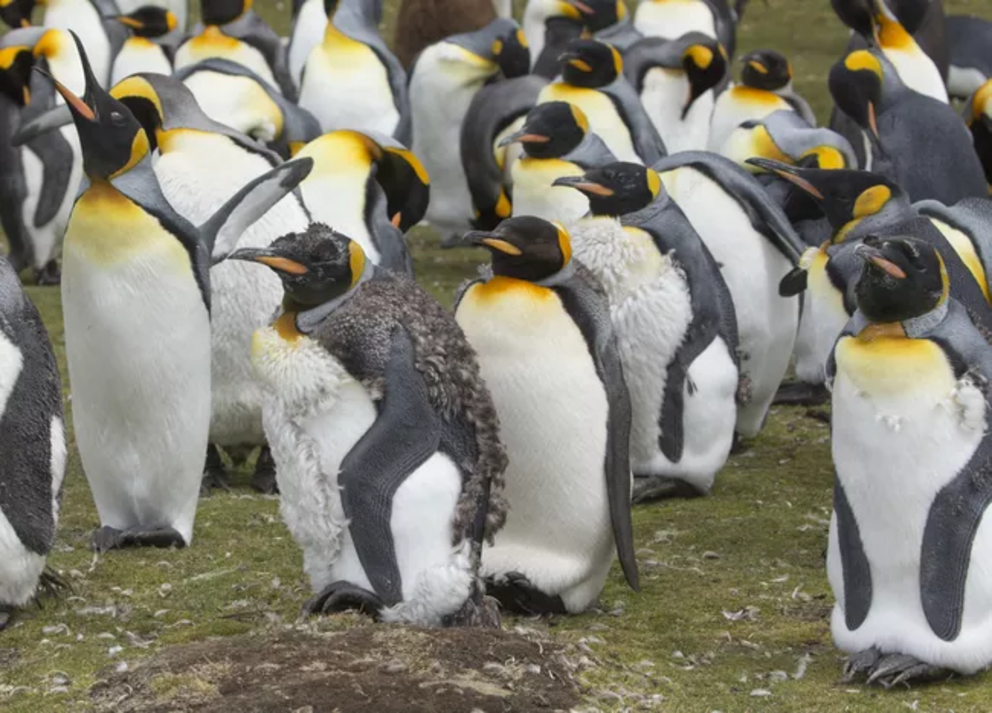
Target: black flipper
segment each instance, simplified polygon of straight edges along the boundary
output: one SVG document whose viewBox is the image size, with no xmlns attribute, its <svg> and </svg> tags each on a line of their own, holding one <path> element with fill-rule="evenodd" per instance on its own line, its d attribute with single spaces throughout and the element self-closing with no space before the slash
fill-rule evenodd
<svg viewBox="0 0 992 713">
<path fill-rule="evenodd" d="M 68 191 L 73 165 L 73 153 L 70 145 L 61 132 L 53 131 L 28 143 L 27 148 L 39 158 L 43 166 L 43 182 L 42 189 L 33 219 L 34 227 L 41 227 L 53 220 L 62 204 Z"/>
<path fill-rule="evenodd" d="M 613 330 L 607 300 L 590 273 L 585 268 L 576 265 L 576 275 L 553 287 L 567 311 L 582 333 L 594 362 L 597 373 L 605 388 L 609 406 L 607 443 L 604 467 L 611 518 L 620 563 L 628 583 L 635 591 L 639 590 L 639 579 L 633 541 L 631 514 L 631 474 L 629 454 L 629 443 L 632 409 Z"/>
<path fill-rule="evenodd" d="M 382 600 L 375 594 L 348 582 L 338 581 L 329 585 L 305 603 L 303 607 L 303 615 L 308 616 L 336 613 L 351 610 L 356 610 L 379 621 L 383 604 Z"/>
<path fill-rule="evenodd" d="M 404 329 L 398 327 L 393 336 L 389 361 L 385 374 L 384 394 L 376 421 L 343 460 L 339 480 L 342 487 L 342 502 L 358 557 L 375 592 L 388 607 L 402 601 L 402 588 L 390 523 L 394 493 L 407 477 L 437 452 L 441 437 L 442 423 L 430 403 L 426 384 L 415 366 L 413 341 Z"/>
<path fill-rule="evenodd" d="M 837 531 L 844 581 L 844 601 L 845 622 L 848 629 L 852 631 L 858 629 L 868 616 L 872 600 L 872 580 L 870 566 L 864 551 L 857 522 L 840 481 L 835 478 L 834 499 L 834 510 L 837 521 Z"/>
<path fill-rule="evenodd" d="M 659 447 L 664 456 L 672 463 L 679 463 L 683 454 L 684 444 L 683 421 L 684 397 L 683 391 L 686 378 L 686 368 L 683 362 L 682 349 L 680 349 L 668 366 L 664 397 L 661 410 Z"/>
</svg>

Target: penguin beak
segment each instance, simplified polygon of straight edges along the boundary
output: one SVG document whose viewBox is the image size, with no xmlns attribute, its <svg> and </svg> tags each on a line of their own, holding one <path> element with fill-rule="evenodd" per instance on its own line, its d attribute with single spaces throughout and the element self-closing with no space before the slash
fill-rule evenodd
<svg viewBox="0 0 992 713">
<path fill-rule="evenodd" d="M 309 271 L 306 265 L 281 255 L 276 251 L 269 248 L 244 248 L 235 251 L 229 255 L 227 259 L 254 262 L 264 265 L 278 272 L 296 276 L 304 275 Z"/>
<path fill-rule="evenodd" d="M 606 197 L 613 196 L 615 192 L 611 189 L 602 185 L 589 180 L 583 176 L 565 176 L 555 180 L 552 185 L 557 186 L 570 187 L 587 194 L 591 194 Z"/>
<path fill-rule="evenodd" d="M 904 270 L 894 263 L 885 257 L 884 251 L 877 248 L 873 245 L 864 242 L 855 249 L 855 254 L 864 261 L 873 265 L 895 279 L 905 279 L 907 276 Z"/>
<path fill-rule="evenodd" d="M 483 231 L 470 231 L 462 236 L 460 243 L 464 246 L 475 246 L 484 247 L 512 256 L 519 256 L 523 254 L 521 249 L 494 233 Z"/>
<path fill-rule="evenodd" d="M 754 157 L 746 160 L 747 163 L 774 174 L 793 184 L 817 200 L 824 200 L 824 196 L 821 191 L 808 180 L 802 176 L 802 169 L 774 160 Z"/>
<path fill-rule="evenodd" d="M 144 28 L 144 23 L 127 15 L 117 15 L 107 19 L 112 19 L 128 27 L 136 30 L 140 30 Z"/>
<path fill-rule="evenodd" d="M 557 58 L 559 63 L 566 63 L 585 73 L 592 72 L 593 68 L 578 55 L 575 52 L 568 51 L 564 52 Z"/>
<path fill-rule="evenodd" d="M 868 118 L 869 126 L 876 140 L 880 139 L 874 102 L 869 101 L 868 106 Z"/>
<path fill-rule="evenodd" d="M 546 143 L 550 141 L 550 137 L 538 134 L 527 132 L 525 128 L 508 136 L 499 142 L 498 147 L 501 148 L 514 143 Z"/>
<path fill-rule="evenodd" d="M 47 77 L 54 85 L 56 89 L 65 101 L 72 115 L 78 116 L 88 121 L 96 123 L 98 119 L 95 110 L 46 71 L 36 67 L 36 71 Z"/>
</svg>

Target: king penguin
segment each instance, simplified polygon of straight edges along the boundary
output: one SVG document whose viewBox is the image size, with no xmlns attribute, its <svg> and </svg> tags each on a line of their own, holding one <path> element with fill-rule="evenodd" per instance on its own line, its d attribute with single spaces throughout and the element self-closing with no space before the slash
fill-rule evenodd
<svg viewBox="0 0 992 713">
<path fill-rule="evenodd" d="M 76 441 L 102 524 L 92 541 L 97 551 L 129 546 L 185 546 L 190 544 L 211 419 L 210 255 L 228 251 L 246 228 L 304 178 L 311 161 L 287 163 L 246 185 L 197 229 L 168 204 L 151 165 L 151 146 L 147 135 L 128 108 L 101 89 L 88 64 L 81 43 L 75 38 L 83 63 L 87 89 L 82 99 L 57 82 L 56 88 L 70 107 L 83 149 L 86 183 L 74 206 L 65 239 L 62 288 L 66 348 Z"/>
<path fill-rule="evenodd" d="M 299 88 L 304 66 L 312 50 L 322 42 L 328 21 L 328 15 L 324 5 L 324 0 L 303 0 L 300 4 L 299 11 L 294 13 L 293 23 L 286 51 L 288 71 L 295 85 Z M 377 28 L 381 22 L 383 11 L 383 0 L 342 0 L 342 6 L 347 6 L 356 16 L 360 24 L 372 28 Z M 398 28 L 405 28 L 402 19 L 397 18 Z"/>
<path fill-rule="evenodd" d="M 71 31 L 80 36 L 89 54 L 94 73 L 102 87 L 109 86 L 110 72 L 113 60 L 128 36 L 126 27 L 112 18 L 120 14 L 115 0 L 46 0 L 43 26 L 47 28 Z"/>
<path fill-rule="evenodd" d="M 576 257 L 601 281 L 610 299 L 610 311 L 632 404 L 631 451 L 635 501 L 680 493 L 695 495 L 709 492 L 731 449 L 736 421 L 739 384 L 739 348 L 735 310 L 731 296 L 718 265 L 681 210 L 664 191 L 660 178 L 652 169 L 634 164 L 615 163 L 556 181 L 584 193 L 589 198 L 591 218 L 582 221 L 571 229 Z"/>
<path fill-rule="evenodd" d="M 484 611 L 477 579 L 482 542 L 495 534 L 505 519 L 506 505 L 501 493 L 507 457 L 500 439 L 497 414 L 470 345 L 450 314 L 408 277 L 374 267 L 358 244 L 316 222 L 304 233 L 286 235 L 267 248 L 238 250 L 230 258 L 258 262 L 281 277 L 285 292 L 282 310 L 273 324 L 255 333 L 252 349 L 257 372 L 266 388 L 265 423 L 277 465 L 283 519 L 304 552 L 303 563 L 315 595 L 305 606 L 306 613 L 328 613 L 351 607 L 360 608 L 385 621 L 421 625 L 499 623 Z"/>
<path fill-rule="evenodd" d="M 15 271 L 5 258 L 0 257 L 0 448 L 4 454 L 3 472 L 0 476 L 0 631 L 10 625 L 15 610 L 31 601 L 39 587 L 55 584 L 54 576 L 44 572 L 46 559 L 54 544 L 67 458 L 67 452 L 60 376 L 50 340 L 36 308 L 25 294 Z"/>
<path fill-rule="evenodd" d="M 629 455 L 631 407 L 605 293 L 586 269 L 572 259 L 571 237 L 561 226 L 533 217 L 509 218 L 491 232 L 468 232 L 463 243 L 488 248 L 492 253 L 492 276 L 469 283 L 457 300 L 456 317 L 478 357 L 483 377 L 492 392 L 508 457 L 505 493 L 509 508 L 505 526 L 483 553 L 482 572 L 489 582 L 488 591 L 508 610 L 532 614 L 581 612 L 593 603 L 604 587 L 615 549 L 630 587 L 639 588 L 630 512 L 631 477 Z"/>
<path fill-rule="evenodd" d="M 341 129 L 368 130 L 391 136 L 408 146 L 411 139 L 411 124 L 406 72 L 379 35 L 377 26 L 368 24 L 368 18 L 340 0 L 324 0 L 327 23 L 322 43 L 313 48 L 306 61 L 300 84 L 299 105 L 317 117 L 324 132 Z"/>
<path fill-rule="evenodd" d="M 615 162 L 615 158 L 600 138 L 591 132 L 588 120 L 578 106 L 560 101 L 537 105 L 528 115 L 525 123 L 521 129 L 503 139 L 502 144 L 520 143 L 523 147 L 523 154 L 512 166 L 513 190 L 513 216 L 529 215 L 570 225 L 586 215 L 589 210 L 589 202 L 583 194 L 555 184 L 557 179 L 568 176 L 581 176 L 586 170 Z"/>
<path fill-rule="evenodd" d="M 513 19 L 512 12 L 500 13 L 494 6 L 493 0 L 401 0 L 397 12 L 392 44 L 393 50 L 405 68 L 409 69 L 418 55 L 429 46 L 443 41 L 449 36 L 470 33 L 483 28 L 497 18 Z M 509 0 L 496 0 L 496 2 L 510 6 Z"/>
<path fill-rule="evenodd" d="M 528 0 L 523 17 L 523 29 L 531 50 L 530 57 L 532 72 L 549 80 L 556 76 L 559 66 L 558 58 L 570 42 L 581 37 L 586 30 L 586 21 L 595 17 L 598 8 L 604 9 L 609 0 Z"/>
<path fill-rule="evenodd" d="M 719 152 L 753 173 L 759 170 L 746 161 L 751 158 L 763 158 L 825 169 L 858 169 L 858 158 L 852 145 L 843 137 L 828 128 L 813 128 L 794 111 L 780 110 L 758 120 L 749 120 L 740 125 L 732 132 Z"/>
<path fill-rule="evenodd" d="M 868 237 L 856 250 L 864 265 L 855 290 L 858 310 L 837 341 L 827 370 L 832 384 L 832 455 L 836 474 L 826 570 L 836 601 L 830 621 L 835 645 L 850 655 L 845 664 L 845 680 L 860 678 L 888 687 L 956 672 L 970 675 L 992 665 L 992 580 L 983 566 L 992 552 L 992 531 L 984 517 L 992 497 L 987 470 L 992 457 L 989 422 L 992 352 L 987 335 L 974 325 L 966 308 L 950 295 L 948 275 L 939 250 L 908 236 Z"/>
<path fill-rule="evenodd" d="M 593 40 L 574 40 L 560 57 L 562 72 L 561 77 L 547 86 L 541 93 L 538 103 L 561 101 L 577 105 L 588 118 L 591 131 L 600 136 L 618 160 L 652 164 L 666 155 L 664 144 L 643 106 L 637 93 L 623 74 L 623 61 L 618 51 L 607 44 Z"/>
<path fill-rule="evenodd" d="M 690 32 L 697 32 L 714 39 L 718 39 L 716 14 L 710 3 L 705 0 L 648 0 L 639 3 L 634 18 L 634 27 L 646 37 L 656 37 L 664 39 L 676 39 Z"/>
<path fill-rule="evenodd" d="M 529 54 L 523 33 L 513 20 L 497 19 L 479 31 L 450 37 L 423 50 L 410 70 L 410 95 L 413 130 L 412 150 L 423 162 L 432 182 L 432 194 L 426 220 L 443 235 L 463 232 L 470 227 L 473 216 L 467 176 L 461 158 L 461 133 L 465 118 L 474 97 L 485 85 L 502 78 L 514 78 L 528 73 Z"/>
<path fill-rule="evenodd" d="M 163 8 L 149 5 L 142 7 L 127 15 L 119 15 L 115 19 L 130 30 L 131 35 L 123 44 L 113 60 L 110 75 L 110 87 L 129 75 L 141 72 L 162 74 L 167 76 L 172 74 L 172 66 L 170 51 L 167 47 L 151 40 L 163 37 L 177 28 L 177 19 L 171 12 Z"/>
<path fill-rule="evenodd" d="M 189 6 L 189 0 L 117 0 L 117 6 L 121 13 L 131 14 L 145 7 L 157 7 L 172 13 L 176 20 L 176 26 L 170 33 L 173 37 L 177 35 L 181 38 L 188 28 Z M 172 36 L 167 43 L 172 44 Z"/>
</svg>

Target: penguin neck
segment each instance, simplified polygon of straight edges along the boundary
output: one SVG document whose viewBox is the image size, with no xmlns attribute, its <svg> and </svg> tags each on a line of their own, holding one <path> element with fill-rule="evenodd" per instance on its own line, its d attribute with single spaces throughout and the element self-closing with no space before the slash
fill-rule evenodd
<svg viewBox="0 0 992 713">
<path fill-rule="evenodd" d="M 563 268 L 549 276 L 533 283 L 539 286 L 550 288 L 560 285 L 572 278 L 576 274 L 575 260 L 569 260 Z"/>
<path fill-rule="evenodd" d="M 345 293 L 321 305 L 305 310 L 297 312 L 295 316 L 295 325 L 299 332 L 305 335 L 313 333 L 329 316 L 352 298 L 357 292 L 362 284 L 373 278 L 375 271 L 375 265 L 367 260 L 362 274 L 356 283 Z"/>
<path fill-rule="evenodd" d="M 949 301 L 945 299 L 934 309 L 920 316 L 906 320 L 901 322 L 902 327 L 908 338 L 919 338 L 930 332 L 940 324 L 945 318 L 949 309 Z"/>
<path fill-rule="evenodd" d="M 338 28 L 335 23 L 340 10 L 336 10 L 328 16 L 327 24 L 325 30 L 322 43 L 325 48 L 342 48 L 350 45 L 361 44 L 347 35 Z"/>
</svg>

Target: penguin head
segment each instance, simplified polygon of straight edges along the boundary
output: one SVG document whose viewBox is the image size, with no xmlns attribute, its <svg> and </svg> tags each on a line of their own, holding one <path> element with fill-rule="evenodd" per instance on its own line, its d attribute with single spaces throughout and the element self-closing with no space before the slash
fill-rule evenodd
<svg viewBox="0 0 992 713">
<path fill-rule="evenodd" d="M 84 171 L 90 179 L 109 180 L 131 169 L 150 153 L 150 145 L 146 133 L 127 107 L 104 90 L 95 77 L 82 44 L 77 36 L 70 31 L 78 50 L 85 80 L 85 91 L 82 99 L 49 75 L 57 90 L 68 106 L 79 137 L 83 160 Z"/>
<path fill-rule="evenodd" d="M 858 50 L 849 54 L 832 67 L 829 77 L 829 86 L 830 92 L 838 108 L 858 124 L 869 135 L 869 139 L 877 144 L 879 137 L 877 114 L 881 104 L 884 79 L 884 68 L 882 62 L 875 52 L 868 50 Z"/>
<path fill-rule="evenodd" d="M 727 58 L 726 51 L 719 42 L 700 33 L 690 33 L 693 37 L 693 41 L 683 50 L 681 58 L 683 68 L 690 83 L 690 94 L 682 112 L 683 120 L 697 99 L 718 84 L 725 76 L 727 69 Z"/>
<path fill-rule="evenodd" d="M 150 5 L 145 5 L 128 14 L 115 16 L 115 20 L 129 28 L 133 35 L 140 37 L 151 38 L 161 37 L 176 29 L 177 25 L 177 19 L 171 11 L 161 7 Z"/>
<path fill-rule="evenodd" d="M 500 143 L 500 147 L 513 143 L 521 143 L 526 154 L 531 157 L 542 159 L 562 157 L 574 150 L 582 141 L 589 130 L 589 122 L 586 116 L 579 107 L 565 102 L 555 101 L 535 106 L 527 115 L 525 124 L 520 130 L 504 138 Z"/>
<path fill-rule="evenodd" d="M 572 41 L 558 58 L 561 63 L 562 75 L 565 82 L 574 86 L 589 88 L 603 87 L 613 82 L 622 74 L 623 68 L 622 57 L 614 47 L 606 43 L 590 39 L 579 39 Z"/>
<path fill-rule="evenodd" d="M 480 79 L 490 79 L 499 69 L 507 79 L 528 74 L 530 69 L 530 53 L 526 38 L 518 25 L 512 19 L 498 18 L 479 30 L 453 35 L 444 40 L 439 45 L 444 52 L 443 57 L 454 67 L 463 72 L 467 71 Z"/>
<path fill-rule="evenodd" d="M 571 237 L 562 225 L 531 216 L 522 216 L 504 220 L 491 232 L 473 231 L 464 235 L 461 241 L 464 245 L 485 247 L 490 250 L 492 257 L 492 268 L 494 275 L 535 282 L 543 280 L 562 270 L 572 259 Z"/>
<path fill-rule="evenodd" d="M 946 300 L 949 290 L 948 275 L 943 260 L 934 246 L 928 242 L 912 237 L 892 237 L 883 239 L 876 236 L 867 236 L 854 252 L 863 262 L 861 274 L 855 288 L 857 306 L 868 320 L 875 323 L 895 323 L 921 316 L 933 310 Z"/>
<path fill-rule="evenodd" d="M 581 192 L 588 198 L 591 212 L 594 216 L 606 216 L 619 217 L 642 209 L 654 201 L 662 192 L 662 185 L 659 175 L 652 169 L 639 164 L 624 162 L 618 162 L 588 170 L 584 175 L 563 177 L 556 179 L 553 185 L 571 187 Z"/>
<path fill-rule="evenodd" d="M 201 0 L 201 21 L 206 26 L 222 26 L 234 21 L 250 10 L 252 5 L 252 0 Z"/>
<path fill-rule="evenodd" d="M 328 18 L 332 18 L 340 7 L 340 0 L 323 0 L 325 14 Z"/>
<path fill-rule="evenodd" d="M 288 312 L 299 312 L 319 306 L 345 294 L 357 286 L 367 268 L 373 267 L 359 244 L 322 223 L 312 223 L 305 232 L 288 234 L 277 239 L 266 248 L 242 248 L 230 254 L 227 259 L 255 262 L 267 266 L 279 276 L 284 288 L 284 309 Z"/>
<path fill-rule="evenodd" d="M 613 26 L 627 17 L 629 13 L 624 0 L 583 0 L 579 2 L 573 2 L 574 7 L 578 10 L 586 30 L 592 34 Z"/>
<path fill-rule="evenodd" d="M 742 85 L 773 92 L 786 88 L 791 82 L 793 78 L 793 71 L 789 61 L 784 55 L 773 50 L 765 49 L 750 52 L 740 58 L 743 68 L 741 74 Z"/>
<path fill-rule="evenodd" d="M 871 44 L 877 45 L 878 30 L 876 19 L 878 12 L 878 5 L 877 0 L 831 0 L 831 4 L 836 14 L 841 21 Z"/>
<path fill-rule="evenodd" d="M 31 46 L 11 46 L 0 49 L 0 93 L 6 96 L 19 106 L 26 106 L 30 101 L 30 86 L 31 71 L 34 64 L 34 57 Z"/>
<path fill-rule="evenodd" d="M 530 49 L 523 30 L 515 26 L 510 28 L 493 42 L 492 52 L 504 77 L 508 79 L 527 75 L 530 71 Z"/>
<path fill-rule="evenodd" d="M 31 27 L 31 18 L 35 5 L 35 0 L 0 0 L 0 20 L 10 28 L 24 28 Z"/>
</svg>

